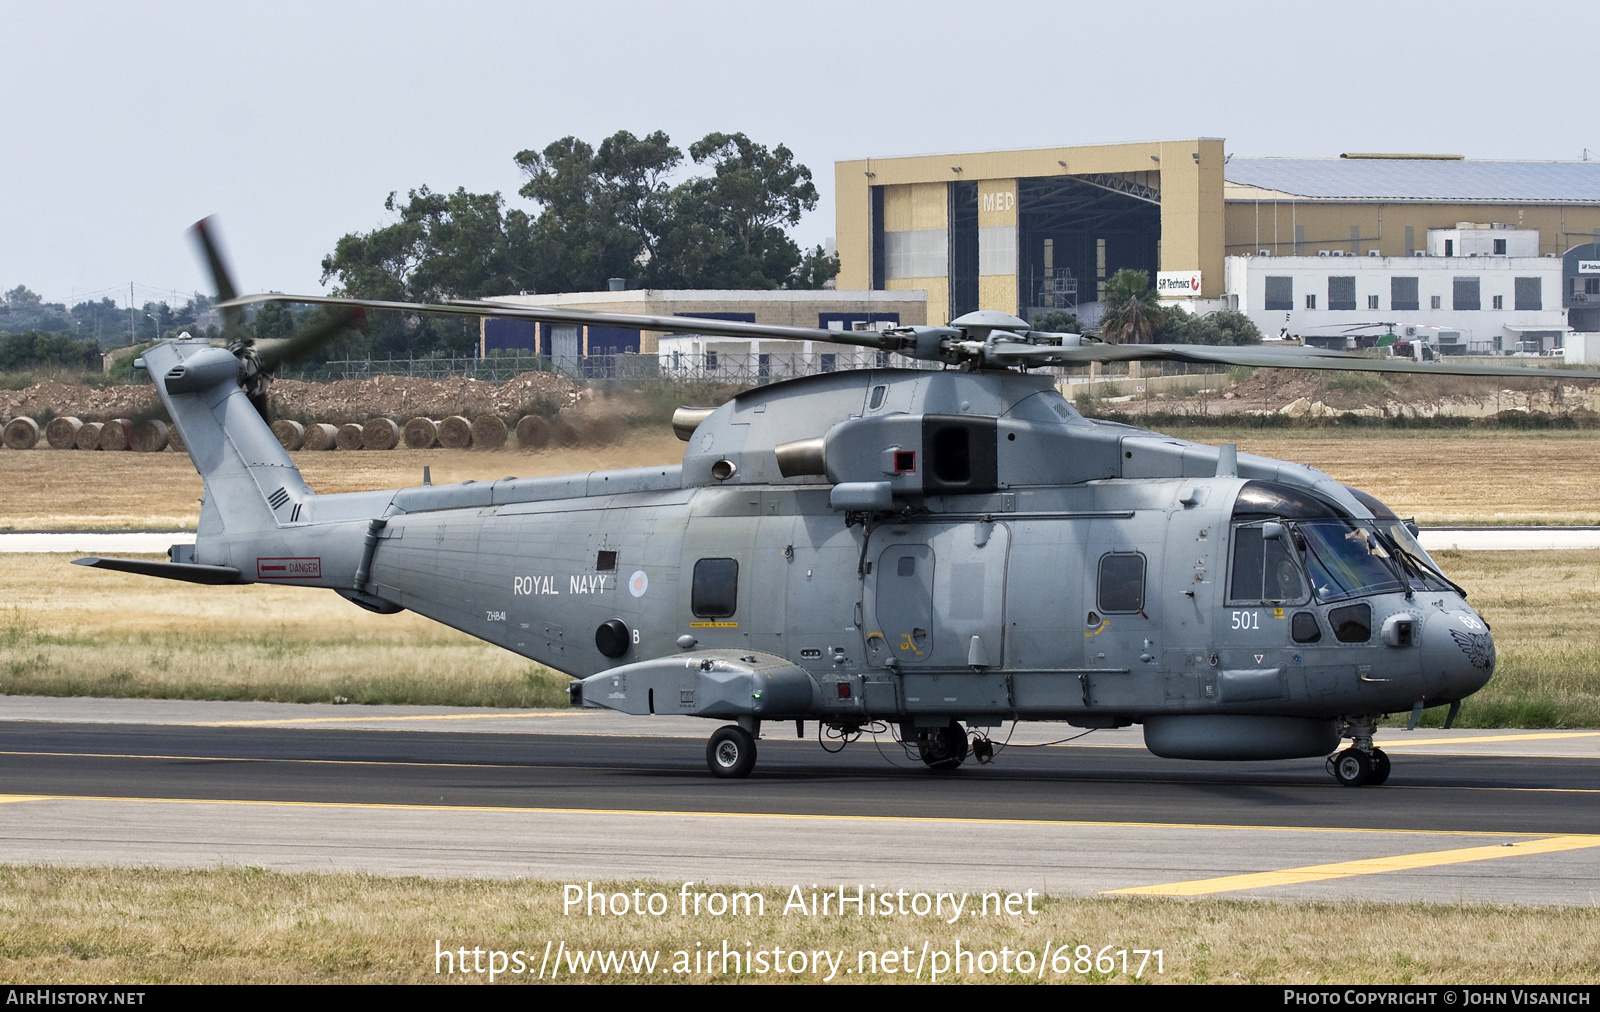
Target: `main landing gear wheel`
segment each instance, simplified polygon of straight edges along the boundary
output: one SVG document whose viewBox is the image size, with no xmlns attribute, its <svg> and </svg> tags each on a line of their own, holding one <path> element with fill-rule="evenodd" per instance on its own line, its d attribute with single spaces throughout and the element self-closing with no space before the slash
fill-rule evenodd
<svg viewBox="0 0 1600 1012">
<path fill-rule="evenodd" d="M 1367 781 L 1368 785 L 1377 786 L 1383 785 L 1388 779 L 1391 768 L 1391 762 L 1387 754 L 1380 750 L 1375 748 L 1372 752 L 1373 767 L 1372 774 Z"/>
<path fill-rule="evenodd" d="M 727 725 L 716 730 L 709 739 L 707 747 L 707 762 L 712 773 L 719 778 L 741 778 L 747 776 L 755 765 L 757 753 L 755 738 L 747 731 L 738 725 Z"/>
<path fill-rule="evenodd" d="M 968 755 L 968 744 L 966 732 L 959 723 L 952 721 L 947 727 L 928 729 L 919 732 L 917 740 L 919 754 L 923 762 L 932 769 L 946 771 L 958 768 Z"/>
<path fill-rule="evenodd" d="M 1342 786 L 1359 787 L 1373 781 L 1374 771 L 1374 760 L 1367 752 L 1354 748 L 1350 748 L 1336 754 L 1329 760 L 1329 770 Z"/>
</svg>

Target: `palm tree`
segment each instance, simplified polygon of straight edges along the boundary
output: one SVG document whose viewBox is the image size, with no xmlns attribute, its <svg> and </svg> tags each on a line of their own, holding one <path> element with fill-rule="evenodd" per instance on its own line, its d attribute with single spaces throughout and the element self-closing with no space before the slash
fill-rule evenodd
<svg viewBox="0 0 1600 1012">
<path fill-rule="evenodd" d="M 1118 270 L 1107 284 L 1103 298 L 1104 312 L 1100 324 L 1102 338 L 1110 343 L 1151 343 L 1167 322 L 1167 316 L 1155 292 L 1149 288 L 1149 279 L 1146 272 L 1128 269 Z"/>
</svg>

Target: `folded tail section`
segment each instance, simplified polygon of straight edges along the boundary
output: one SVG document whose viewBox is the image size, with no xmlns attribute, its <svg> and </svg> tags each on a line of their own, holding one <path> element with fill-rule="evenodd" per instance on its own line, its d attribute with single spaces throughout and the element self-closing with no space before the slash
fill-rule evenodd
<svg viewBox="0 0 1600 1012">
<path fill-rule="evenodd" d="M 158 344 L 143 354 L 143 362 L 205 486 L 193 563 L 230 566 L 228 543 L 243 537 L 254 539 L 295 521 L 306 503 L 314 494 L 239 384 L 240 360 L 233 354 L 203 341 L 182 339 Z"/>
</svg>

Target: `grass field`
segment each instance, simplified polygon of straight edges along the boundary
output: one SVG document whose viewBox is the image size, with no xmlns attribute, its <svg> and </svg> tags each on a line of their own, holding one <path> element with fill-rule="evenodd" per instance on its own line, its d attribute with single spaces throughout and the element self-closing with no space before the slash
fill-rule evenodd
<svg viewBox="0 0 1600 1012">
<path fill-rule="evenodd" d="M 488 973 L 435 973 L 440 951 L 463 949 L 487 971 L 495 950 L 505 954 L 498 982 L 535 982 L 546 952 L 641 951 L 658 953 L 658 973 L 577 971 L 563 962 L 560 980 L 603 982 L 814 982 L 828 973 L 750 973 L 749 965 L 693 971 L 695 952 L 727 946 L 744 956 L 757 950 L 843 951 L 833 982 L 915 982 L 911 970 L 842 973 L 865 965 L 859 953 L 910 950 L 913 968 L 924 947 L 989 952 L 997 969 L 985 974 L 977 957 L 941 977 L 948 982 L 1032 982 L 1040 974 L 1016 972 L 1019 951 L 1063 953 L 1045 964 L 1045 982 L 1134 982 L 1132 970 L 1077 972 L 1078 950 L 1160 949 L 1161 973 L 1152 957 L 1139 983 L 1395 984 L 1595 983 L 1600 955 L 1600 910 L 1590 908 L 1509 908 L 1455 905 L 1039 898 L 1033 915 L 948 925 L 909 915 L 881 918 L 782 916 L 787 891 L 762 888 L 765 917 L 682 916 L 674 905 L 664 916 L 563 916 L 563 884 L 527 881 L 390 879 L 346 874 L 278 874 L 250 868 L 197 871 L 0 867 L 0 976 L 11 981 L 132 985 L 158 983 L 377 983 L 488 982 Z M 660 892 L 676 901 L 680 883 L 594 882 L 606 892 Z M 518 951 L 526 971 L 508 972 Z M 998 969 L 1002 947 L 1013 972 Z M 671 971 L 681 957 L 686 972 Z"/>
<path fill-rule="evenodd" d="M 74 566 L 66 554 L 0 554 L 0 587 L 7 587 L 7 602 L 0 606 L 0 693 L 178 698 L 496 706 L 566 706 L 568 679 L 492 645 L 405 611 L 391 616 L 373 616 L 327 591 L 268 585 L 208 588 Z"/>
<path fill-rule="evenodd" d="M 496 706 L 566 706 L 566 677 L 409 612 L 375 617 L 327 591 L 267 585 L 211 588 L 71 566 L 66 555 L 0 554 L 0 585 L 8 589 L 0 612 L 0 693 L 370 703 Z M 1535 552 L 1442 552 L 1438 560 L 1492 625 L 1499 657 L 1496 675 L 1487 687 L 1465 702 L 1457 724 L 1478 727 L 1600 727 L 1600 551 Z M 1441 721 L 1443 709 L 1428 711 L 1429 721 Z"/>
<path fill-rule="evenodd" d="M 1237 430 L 1194 428 L 1171 433 L 1207 443 L 1236 442 L 1242 451 L 1308 464 L 1379 497 L 1403 516 L 1414 516 L 1424 524 L 1600 524 L 1600 430 L 1529 432 L 1438 430 L 1354 430 L 1331 436 L 1327 430 Z M 0 530 L 194 528 L 202 485 L 185 455 L 35 450 L 0 452 L 0 471 L 7 479 L 7 502 L 0 516 Z M 667 431 L 632 431 L 625 440 L 608 447 L 556 450 L 532 454 L 509 452 L 416 451 L 295 453 L 293 457 L 313 489 L 326 493 L 420 485 L 423 466 L 430 466 L 434 483 L 543 475 L 678 462 L 685 446 Z"/>
</svg>

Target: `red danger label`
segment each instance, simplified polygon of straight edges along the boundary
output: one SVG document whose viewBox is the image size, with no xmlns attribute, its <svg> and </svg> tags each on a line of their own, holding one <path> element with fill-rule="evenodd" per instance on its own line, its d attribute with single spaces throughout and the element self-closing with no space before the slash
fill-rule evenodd
<svg viewBox="0 0 1600 1012">
<path fill-rule="evenodd" d="M 257 579 L 321 579 L 321 557 L 297 557 L 295 558 L 261 558 L 257 560 Z"/>
</svg>

